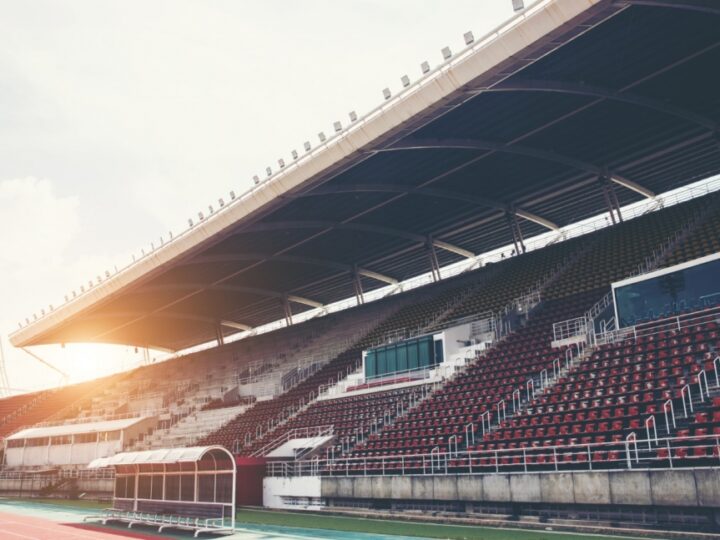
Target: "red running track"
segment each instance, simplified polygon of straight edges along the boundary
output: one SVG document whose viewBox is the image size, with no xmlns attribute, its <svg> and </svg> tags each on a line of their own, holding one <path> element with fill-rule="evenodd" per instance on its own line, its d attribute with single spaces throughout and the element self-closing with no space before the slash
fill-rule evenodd
<svg viewBox="0 0 720 540">
<path fill-rule="evenodd" d="M 39 518 L 19 515 L 10 513 L 0 512 L 0 538 L 4 540 L 118 540 L 118 538 L 150 539 L 156 540 L 160 537 L 156 535 L 149 535 L 130 531 L 110 530 L 90 524 L 72 523 L 59 523 Z"/>
</svg>

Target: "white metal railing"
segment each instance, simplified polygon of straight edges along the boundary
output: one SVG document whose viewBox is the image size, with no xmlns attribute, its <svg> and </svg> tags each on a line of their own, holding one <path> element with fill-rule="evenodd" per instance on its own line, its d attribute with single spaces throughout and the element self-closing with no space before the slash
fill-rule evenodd
<svg viewBox="0 0 720 540">
<path fill-rule="evenodd" d="M 311 438 L 327 436 L 332 436 L 334 433 L 334 425 L 321 425 L 323 426 L 318 426 L 298 428 L 293 429 L 283 434 L 274 440 L 268 443 L 261 448 L 252 453 L 253 456 L 263 456 L 288 441 L 300 438 Z"/>
<path fill-rule="evenodd" d="M 633 431 L 624 439 L 610 442 L 551 446 L 527 446 L 518 448 L 469 451 L 455 450 L 455 439 L 445 448 L 436 445 L 429 453 L 406 455 L 349 457 L 330 460 L 319 460 L 313 463 L 306 461 L 285 461 L 268 463 L 267 476 L 379 476 L 399 474 L 493 474 L 505 472 L 531 471 L 630 470 L 642 468 L 672 468 L 696 466 L 720 466 L 720 435 L 659 438 L 652 431 L 651 437 L 639 440 Z M 648 427 L 653 430 L 653 422 L 647 422 Z"/>
<path fill-rule="evenodd" d="M 23 470 L 6 470 L 0 471 L 0 479 L 23 480 L 31 480 L 40 478 L 47 479 L 112 479 L 115 477 L 114 468 L 102 468 L 100 469 L 60 469 L 52 471 L 42 470 L 44 471 L 27 469 Z"/>
<path fill-rule="evenodd" d="M 703 324 L 720 321 L 720 306 L 713 307 L 667 318 L 660 319 L 634 326 L 615 330 L 601 334 L 596 334 L 595 339 L 596 343 L 600 345 L 614 343 L 628 339 L 646 338 L 664 333 L 682 332 L 684 329 Z"/>
<path fill-rule="evenodd" d="M 559 322 L 553 324 L 553 333 L 554 341 L 560 341 L 578 336 L 585 336 L 588 332 L 588 321 L 587 317 L 583 316 Z"/>
</svg>

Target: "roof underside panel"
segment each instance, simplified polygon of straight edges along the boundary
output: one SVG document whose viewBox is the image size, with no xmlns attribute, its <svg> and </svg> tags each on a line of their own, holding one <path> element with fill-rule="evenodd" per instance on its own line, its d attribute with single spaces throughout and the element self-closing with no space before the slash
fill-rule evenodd
<svg viewBox="0 0 720 540">
<path fill-rule="evenodd" d="M 720 172 L 720 78 L 720 16 L 686 9 L 631 4 L 623 1 L 601 0 L 507 58 L 488 64 L 441 98 L 428 99 L 417 114 L 408 115 L 337 162 L 325 165 L 294 186 L 276 189 L 261 206 L 157 267 L 47 329 L 17 340 L 24 345 L 71 341 L 106 341 L 177 349 L 214 339 L 219 328 L 225 335 L 238 331 L 222 322 L 253 326 L 285 318 L 285 305 L 295 314 L 355 295 L 356 276 L 365 292 L 430 271 L 430 252 L 433 248 L 442 266 L 464 259 L 457 251 L 478 254 L 512 243 L 509 221 L 516 218 L 526 239 L 549 229 L 527 218 L 529 213 L 560 227 L 607 211 L 602 185 L 610 178 L 628 179 L 657 194 Z M 624 206 L 645 196 L 616 182 L 610 184 Z M 534 23 L 531 16 L 505 36 L 528 35 Z M 579 3 L 554 0 L 547 9 L 562 3 L 565 12 Z M 686 0 L 684 5 L 712 7 L 714 3 Z"/>
</svg>

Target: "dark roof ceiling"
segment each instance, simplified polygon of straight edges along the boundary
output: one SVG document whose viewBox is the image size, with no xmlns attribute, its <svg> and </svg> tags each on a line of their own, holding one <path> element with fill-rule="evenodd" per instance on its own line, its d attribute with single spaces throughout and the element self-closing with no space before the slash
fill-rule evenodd
<svg viewBox="0 0 720 540">
<path fill-rule="evenodd" d="M 508 216 L 515 215 L 525 238 L 605 211 L 604 176 L 620 180 L 611 183 L 622 206 L 642 198 L 642 189 L 660 193 L 720 172 L 718 129 L 720 112 L 720 12 L 715 1 L 680 2 L 640 1 L 606 1 L 553 36 L 525 58 L 514 58 L 507 75 L 479 78 L 423 118 L 411 118 L 398 130 L 359 152 L 341 170 L 321 174 L 291 193 L 273 199 L 251 218 L 237 223 L 226 233 L 209 239 L 197 250 L 49 330 L 25 344 L 94 340 L 182 348 L 213 339 L 218 319 L 254 326 L 283 318 L 283 299 L 290 295 L 294 314 L 310 307 L 292 300 L 292 295 L 324 304 L 353 296 L 353 267 L 362 268 L 400 281 L 430 270 L 427 241 L 434 242 L 441 266 L 464 258 L 439 242 L 477 254 L 511 242 Z M 361 278 L 365 291 L 387 284 L 367 275 Z"/>
</svg>

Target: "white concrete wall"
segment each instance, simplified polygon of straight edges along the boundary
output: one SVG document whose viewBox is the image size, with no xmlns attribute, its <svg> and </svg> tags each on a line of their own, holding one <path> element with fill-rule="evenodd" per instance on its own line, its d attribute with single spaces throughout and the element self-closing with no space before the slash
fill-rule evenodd
<svg viewBox="0 0 720 540">
<path fill-rule="evenodd" d="M 304 505 L 290 504 L 283 498 L 290 497 L 296 497 L 312 499 L 319 499 L 321 496 L 321 477 L 298 477 L 288 478 L 266 477 L 263 481 L 263 505 L 268 508 L 289 509 L 319 509 L 323 505 L 315 504 L 308 504 Z"/>
</svg>

